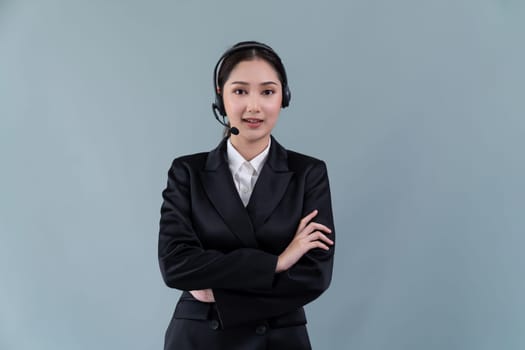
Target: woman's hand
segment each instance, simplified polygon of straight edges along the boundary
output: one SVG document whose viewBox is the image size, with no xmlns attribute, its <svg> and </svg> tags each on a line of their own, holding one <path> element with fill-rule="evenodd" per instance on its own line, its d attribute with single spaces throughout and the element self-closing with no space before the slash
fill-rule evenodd
<svg viewBox="0 0 525 350">
<path fill-rule="evenodd" d="M 214 303 L 215 301 L 214 295 L 212 289 L 205 289 L 203 290 L 194 290 L 190 291 L 190 292 L 194 298 L 201 302 L 208 303 Z"/>
<path fill-rule="evenodd" d="M 276 270 L 277 273 L 285 271 L 292 267 L 300 258 L 310 250 L 314 248 L 320 248 L 325 250 L 329 250 L 329 246 L 333 245 L 333 241 L 328 238 L 325 234 L 332 233 L 331 229 L 321 224 L 310 221 L 318 214 L 318 210 L 314 210 L 300 221 L 299 225 L 294 238 L 283 252 L 283 253 L 279 255 Z"/>
</svg>

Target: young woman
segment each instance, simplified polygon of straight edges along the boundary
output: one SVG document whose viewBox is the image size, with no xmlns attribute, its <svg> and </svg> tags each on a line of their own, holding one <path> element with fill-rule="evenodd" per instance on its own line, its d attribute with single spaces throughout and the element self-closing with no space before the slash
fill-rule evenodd
<svg viewBox="0 0 525 350">
<path fill-rule="evenodd" d="M 331 280 L 334 248 L 334 228 L 329 185 L 325 163 L 320 160 L 285 149 L 271 135 L 282 108 L 288 106 L 290 95 L 285 69 L 278 55 L 267 45 L 256 42 L 242 42 L 235 45 L 220 58 L 214 73 L 216 100 L 213 107 L 217 119 L 227 126 L 226 135 L 215 150 L 181 157 L 174 160 L 168 174 L 167 186 L 163 193 L 159 240 L 159 263 L 164 281 L 169 286 L 183 291 L 165 335 L 165 350 L 225 349 L 229 350 L 286 349 L 311 349 L 303 306 L 315 299 L 328 288 Z M 224 120 L 219 120 L 218 111 Z"/>
</svg>

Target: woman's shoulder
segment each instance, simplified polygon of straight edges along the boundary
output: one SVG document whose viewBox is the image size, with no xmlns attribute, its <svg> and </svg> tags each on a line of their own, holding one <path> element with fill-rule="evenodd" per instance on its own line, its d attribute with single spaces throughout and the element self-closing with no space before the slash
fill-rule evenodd
<svg viewBox="0 0 525 350">
<path fill-rule="evenodd" d="M 282 145 L 272 136 L 272 145 L 275 145 L 276 151 L 274 154 L 278 158 L 282 158 L 283 153 L 284 154 L 290 168 L 301 167 L 321 166 L 326 163 L 322 160 L 317 158 L 288 148 Z"/>
<path fill-rule="evenodd" d="M 202 168 L 206 162 L 207 157 L 210 152 L 197 152 L 199 153 L 188 154 L 179 156 L 172 160 L 172 166 L 177 167 L 182 166 L 192 168 Z"/>
<path fill-rule="evenodd" d="M 286 152 L 288 155 L 288 162 L 290 165 L 293 164 L 302 165 L 300 164 L 314 166 L 324 165 L 325 163 L 322 159 L 316 158 L 306 154 L 294 151 L 287 149 Z"/>
<path fill-rule="evenodd" d="M 290 169 L 296 169 L 296 170 L 315 167 L 314 168 L 320 167 L 322 168 L 326 167 L 325 161 L 307 154 L 300 153 L 296 151 L 286 149 L 289 164 Z"/>
<path fill-rule="evenodd" d="M 223 139 L 216 148 L 208 151 L 203 151 L 196 153 L 188 154 L 180 156 L 174 159 L 172 165 L 176 165 L 180 166 L 183 165 L 195 169 L 201 169 L 204 167 L 208 167 L 215 168 L 225 161 L 226 149 L 226 139 Z"/>
<path fill-rule="evenodd" d="M 197 152 L 199 153 L 195 153 L 177 156 L 174 160 L 174 161 L 187 162 L 196 162 L 201 161 L 206 159 L 209 153 L 210 152 Z"/>
</svg>

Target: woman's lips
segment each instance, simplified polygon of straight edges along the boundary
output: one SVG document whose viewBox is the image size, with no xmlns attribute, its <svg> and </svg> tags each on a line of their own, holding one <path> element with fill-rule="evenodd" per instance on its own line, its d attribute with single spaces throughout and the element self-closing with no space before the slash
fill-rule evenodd
<svg viewBox="0 0 525 350">
<path fill-rule="evenodd" d="M 261 119 L 251 118 L 243 118 L 242 121 L 244 123 L 249 127 L 251 128 L 255 128 L 259 127 L 262 123 L 263 122 Z"/>
</svg>

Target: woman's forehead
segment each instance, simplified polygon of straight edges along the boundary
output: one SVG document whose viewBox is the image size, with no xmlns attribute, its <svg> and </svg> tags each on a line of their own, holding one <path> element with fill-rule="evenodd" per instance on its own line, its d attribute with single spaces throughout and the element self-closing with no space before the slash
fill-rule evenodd
<svg viewBox="0 0 525 350">
<path fill-rule="evenodd" d="M 228 77 L 228 81 L 232 81 L 251 82 L 257 81 L 260 83 L 261 81 L 276 82 L 280 82 L 277 72 L 273 66 L 265 60 L 261 59 L 255 59 L 253 60 L 245 60 L 238 63 L 233 69 Z"/>
</svg>

